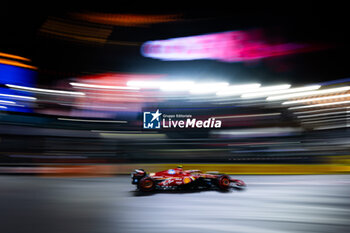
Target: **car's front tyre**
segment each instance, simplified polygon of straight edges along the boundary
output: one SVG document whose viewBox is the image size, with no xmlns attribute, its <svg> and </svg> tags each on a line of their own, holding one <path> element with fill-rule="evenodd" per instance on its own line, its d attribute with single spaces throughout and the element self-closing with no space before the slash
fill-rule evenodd
<svg viewBox="0 0 350 233">
<path fill-rule="evenodd" d="M 226 175 L 221 175 L 223 176 L 219 176 L 217 179 L 217 185 L 220 190 L 228 190 L 230 187 L 230 178 Z"/>
</svg>

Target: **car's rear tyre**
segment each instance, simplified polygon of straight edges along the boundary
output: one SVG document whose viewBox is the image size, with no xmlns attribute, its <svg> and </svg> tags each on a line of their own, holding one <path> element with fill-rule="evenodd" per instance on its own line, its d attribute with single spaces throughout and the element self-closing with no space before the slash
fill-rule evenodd
<svg viewBox="0 0 350 233">
<path fill-rule="evenodd" d="M 228 176 L 224 175 L 223 175 L 217 178 L 217 185 L 220 190 L 228 190 L 230 186 L 230 178 Z"/>
<path fill-rule="evenodd" d="M 150 177 L 145 177 L 141 179 L 138 184 L 138 189 L 143 192 L 150 192 L 154 190 L 156 185 L 155 180 Z"/>
</svg>

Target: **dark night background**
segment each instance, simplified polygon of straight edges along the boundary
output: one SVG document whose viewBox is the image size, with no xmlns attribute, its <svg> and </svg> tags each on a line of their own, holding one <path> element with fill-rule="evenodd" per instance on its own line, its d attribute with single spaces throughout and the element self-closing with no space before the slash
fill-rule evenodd
<svg viewBox="0 0 350 233">
<path fill-rule="evenodd" d="M 195 2 L 161 1 L 114 1 L 108 4 L 98 1 L 76 3 L 47 1 L 43 3 L 13 1 L 0 6 L 0 233 L 111 233 L 246 232 L 316 232 L 321 233 L 350 232 L 350 131 L 349 6 L 331 5 L 332 1 L 322 6 L 317 2 L 280 1 L 279 5 L 246 1 L 199 1 Z M 198 35 L 235 30 L 254 30 L 261 29 L 264 37 L 244 36 L 239 50 L 244 55 L 257 51 L 270 52 L 272 45 L 310 45 L 320 49 L 311 52 L 267 58 L 258 61 L 230 63 L 213 60 L 165 61 L 143 57 L 140 52 L 140 45 L 147 41 Z M 113 26 L 87 22 L 86 18 L 72 18 L 79 13 L 90 16 L 96 13 L 113 14 L 123 18 L 127 14 L 141 15 L 149 21 L 150 15 L 177 15 L 177 21 L 144 25 Z M 222 121 L 221 128 L 190 127 L 154 128 L 145 127 L 144 115 L 154 113 L 190 115 L 198 122 Z M 125 88 L 128 80 L 144 81 L 148 77 L 133 74 L 165 74 L 164 83 L 138 90 Z M 160 179 L 152 173 L 175 168 L 182 164 L 184 170 L 218 171 L 196 178 L 198 172 L 173 174 L 177 186 L 170 187 L 168 176 Z M 263 88 L 236 90 L 236 83 L 259 82 Z M 286 92 L 293 94 L 277 100 L 266 99 L 266 88 L 270 85 L 279 90 L 267 93 L 271 98 Z M 215 88 L 222 79 L 229 83 L 228 96 L 216 94 L 227 87 Z M 231 175 L 232 189 L 222 188 L 223 174 Z M 166 81 L 177 79 L 194 81 L 193 85 L 186 86 Z M 146 182 L 157 178 L 149 192 L 142 192 Z M 250 99 L 239 94 L 260 92 L 263 96 Z M 173 84 L 180 92 L 161 90 Z M 10 55 L 18 55 L 29 59 L 16 64 L 16 57 Z M 195 95 L 190 90 L 204 90 L 203 95 Z M 313 88 L 316 92 L 297 89 L 293 87 Z M 188 117 L 175 117 L 173 123 L 184 120 Z M 327 82 L 346 78 L 337 85 Z M 181 175 L 193 183 L 181 183 Z M 292 88 L 284 89 L 279 84 L 291 84 Z M 136 168 L 141 176 L 130 176 Z M 37 74 L 37 81 L 32 83 L 32 74 Z M 244 52 L 244 47 L 253 47 L 252 51 Z M 36 66 L 38 70 L 28 69 L 27 65 Z M 109 39 L 98 37 L 100 31 Z"/>
<path fill-rule="evenodd" d="M 253 4 L 244 6 L 213 3 L 206 6 L 188 6 L 178 5 L 174 3 L 166 5 L 129 3 L 118 2 L 114 5 L 105 5 L 101 4 L 73 6 L 61 4 L 48 4 L 35 6 L 28 4 L 17 6 L 12 5 L 1 9 L 1 51 L 26 57 L 32 59 L 32 65 L 39 67 L 38 84 L 48 85 L 59 79 L 90 73 L 119 72 L 142 73 L 165 73 L 170 75 L 190 77 L 190 79 L 213 78 L 228 80 L 232 83 L 250 81 L 258 81 L 262 83 L 278 83 L 305 84 L 345 78 L 349 77 L 348 60 L 349 48 L 348 23 L 346 8 L 339 6 L 330 6 L 318 7 L 311 5 L 285 4 L 278 7 L 272 6 L 257 6 Z M 139 46 L 112 45 L 108 44 L 101 46 L 71 42 L 41 35 L 37 32 L 48 17 L 68 17 L 70 13 L 91 12 L 123 14 L 177 14 L 181 15 L 181 20 L 176 22 L 155 24 L 143 27 L 129 27 L 115 26 L 108 40 L 142 43 L 149 40 L 172 38 L 233 30 L 246 30 L 256 28 L 264 29 L 266 38 L 278 38 L 286 42 L 296 42 L 322 45 L 324 49 L 313 52 L 264 59 L 258 62 L 250 63 L 230 63 L 206 60 L 188 61 L 162 61 L 141 57 Z"/>
</svg>

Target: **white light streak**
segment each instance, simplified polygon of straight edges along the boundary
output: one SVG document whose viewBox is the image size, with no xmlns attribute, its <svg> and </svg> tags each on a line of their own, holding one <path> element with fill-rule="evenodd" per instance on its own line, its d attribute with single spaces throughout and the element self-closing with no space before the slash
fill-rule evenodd
<svg viewBox="0 0 350 233">
<path fill-rule="evenodd" d="M 34 101 L 38 99 L 34 97 L 24 96 L 16 95 L 4 94 L 0 94 L 0 96 L 5 97 L 17 99 L 24 100 L 32 100 Z"/>
<path fill-rule="evenodd" d="M 119 89 L 124 90 L 122 89 L 129 90 L 137 90 L 141 89 L 138 87 L 122 86 L 104 85 L 89 84 L 83 83 L 79 83 L 71 82 L 70 85 L 77 88 L 89 88 L 106 89 Z"/>
<path fill-rule="evenodd" d="M 169 81 L 171 82 L 166 82 L 161 85 L 160 88 L 163 91 L 187 91 L 193 88 L 194 82 L 190 81 L 175 81 L 173 82 Z"/>
<path fill-rule="evenodd" d="M 0 104 L 7 105 L 16 105 L 16 103 L 12 101 L 10 101 L 0 100 Z"/>
<path fill-rule="evenodd" d="M 267 92 L 263 92 L 259 94 L 257 93 L 258 94 L 254 97 L 261 97 L 270 96 L 265 100 L 270 100 L 274 97 L 273 95 L 287 94 L 290 93 L 297 93 L 307 91 L 316 90 L 322 87 L 320 86 L 322 85 L 314 85 L 310 86 L 307 86 L 303 87 L 293 88 L 283 90 L 271 91 Z"/>
<path fill-rule="evenodd" d="M 127 81 L 127 86 L 131 87 L 135 87 L 143 89 L 159 89 L 163 91 L 187 91 L 191 89 L 193 87 L 194 83 L 193 81 Z"/>
<path fill-rule="evenodd" d="M 267 98 L 268 101 L 277 100 L 289 99 L 294 98 L 309 96 L 316 95 L 320 95 L 332 93 L 341 92 L 350 90 L 350 86 L 344 86 L 346 87 L 342 87 L 326 89 L 314 91 L 310 91 L 298 93 L 296 93 L 284 95 L 271 96 Z"/>
<path fill-rule="evenodd" d="M 20 90 L 31 92 L 36 92 L 48 94 L 57 95 L 66 95 L 81 96 L 85 96 L 85 93 L 81 92 L 65 91 L 59 90 L 45 89 L 41 88 L 37 88 L 22 86 L 9 84 L 5 84 L 7 87 Z"/>
<path fill-rule="evenodd" d="M 253 92 L 254 93 L 246 93 L 242 95 L 241 94 L 241 98 L 253 98 L 260 97 L 262 93 L 264 93 L 263 96 L 268 92 L 272 91 L 281 90 L 289 89 L 292 86 L 289 84 L 284 84 L 282 85 L 278 85 L 263 87 L 261 87 Z"/>
<path fill-rule="evenodd" d="M 160 88 L 160 86 L 165 82 L 159 81 L 128 81 L 127 84 L 127 86 L 139 88 L 147 88 L 156 89 Z"/>
<path fill-rule="evenodd" d="M 262 85 L 258 83 L 252 83 L 250 84 L 234 85 L 228 86 L 222 90 L 219 91 L 215 94 L 218 96 L 229 96 L 240 95 L 243 93 L 251 92 L 256 90 Z"/>
<path fill-rule="evenodd" d="M 191 94 L 205 94 L 214 93 L 221 90 L 229 85 L 229 83 L 225 82 L 214 82 L 212 83 L 202 83 L 196 84 L 189 90 Z"/>
</svg>

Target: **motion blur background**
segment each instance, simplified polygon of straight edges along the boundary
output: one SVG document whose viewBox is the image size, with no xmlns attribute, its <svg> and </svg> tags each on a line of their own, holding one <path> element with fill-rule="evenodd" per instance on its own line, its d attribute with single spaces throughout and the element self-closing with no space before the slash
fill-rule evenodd
<svg viewBox="0 0 350 233">
<path fill-rule="evenodd" d="M 162 7 L 155 5 L 81 6 L 77 7 L 48 4 L 35 7 L 31 5 L 5 7 L 1 15 L 0 72 L 0 160 L 2 172 L 34 172 L 51 165 L 94 164 L 190 164 L 312 164 L 348 164 L 348 109 L 350 101 L 348 60 L 349 48 L 345 16 L 340 9 L 317 9 L 312 6 L 291 6 L 277 10 L 269 7 L 226 7 L 222 5 L 211 7 Z M 214 118 L 223 121 L 221 129 L 176 129 L 142 130 L 142 113 L 157 109 L 166 114 L 189 114 L 198 119 Z M 254 173 L 256 167 L 231 166 L 232 172 Z M 335 167 L 323 166 L 321 170 L 327 172 Z M 105 171 L 115 173 L 121 172 L 120 167 L 114 171 Z M 343 165 L 339 171 L 348 171 Z M 264 173 L 273 172 L 269 167 Z M 129 172 L 130 166 L 122 171 Z M 333 11 L 338 14 L 329 16 Z"/>
<path fill-rule="evenodd" d="M 262 5 L 215 2 L 181 5 L 177 2 L 149 3 L 118 1 L 110 5 L 94 2 L 89 6 L 87 2 L 78 6 L 50 1 L 44 4 L 24 3 L 2 4 L 0 11 L 0 216 L 1 233 L 36 232 L 94 233 L 123 232 L 349 232 L 350 163 L 349 128 L 350 88 L 348 14 L 348 7 L 287 2 L 280 6 L 263 4 Z M 172 168 L 180 164 L 186 169 L 197 169 L 227 173 L 246 182 L 248 187 L 245 191 L 217 192 L 186 192 L 143 194 L 136 191 L 127 175 L 136 167 L 151 172 Z M 222 121 L 221 128 L 175 128 L 143 129 L 143 112 L 157 112 L 168 115 L 181 114 L 204 120 L 211 118 Z"/>
</svg>

